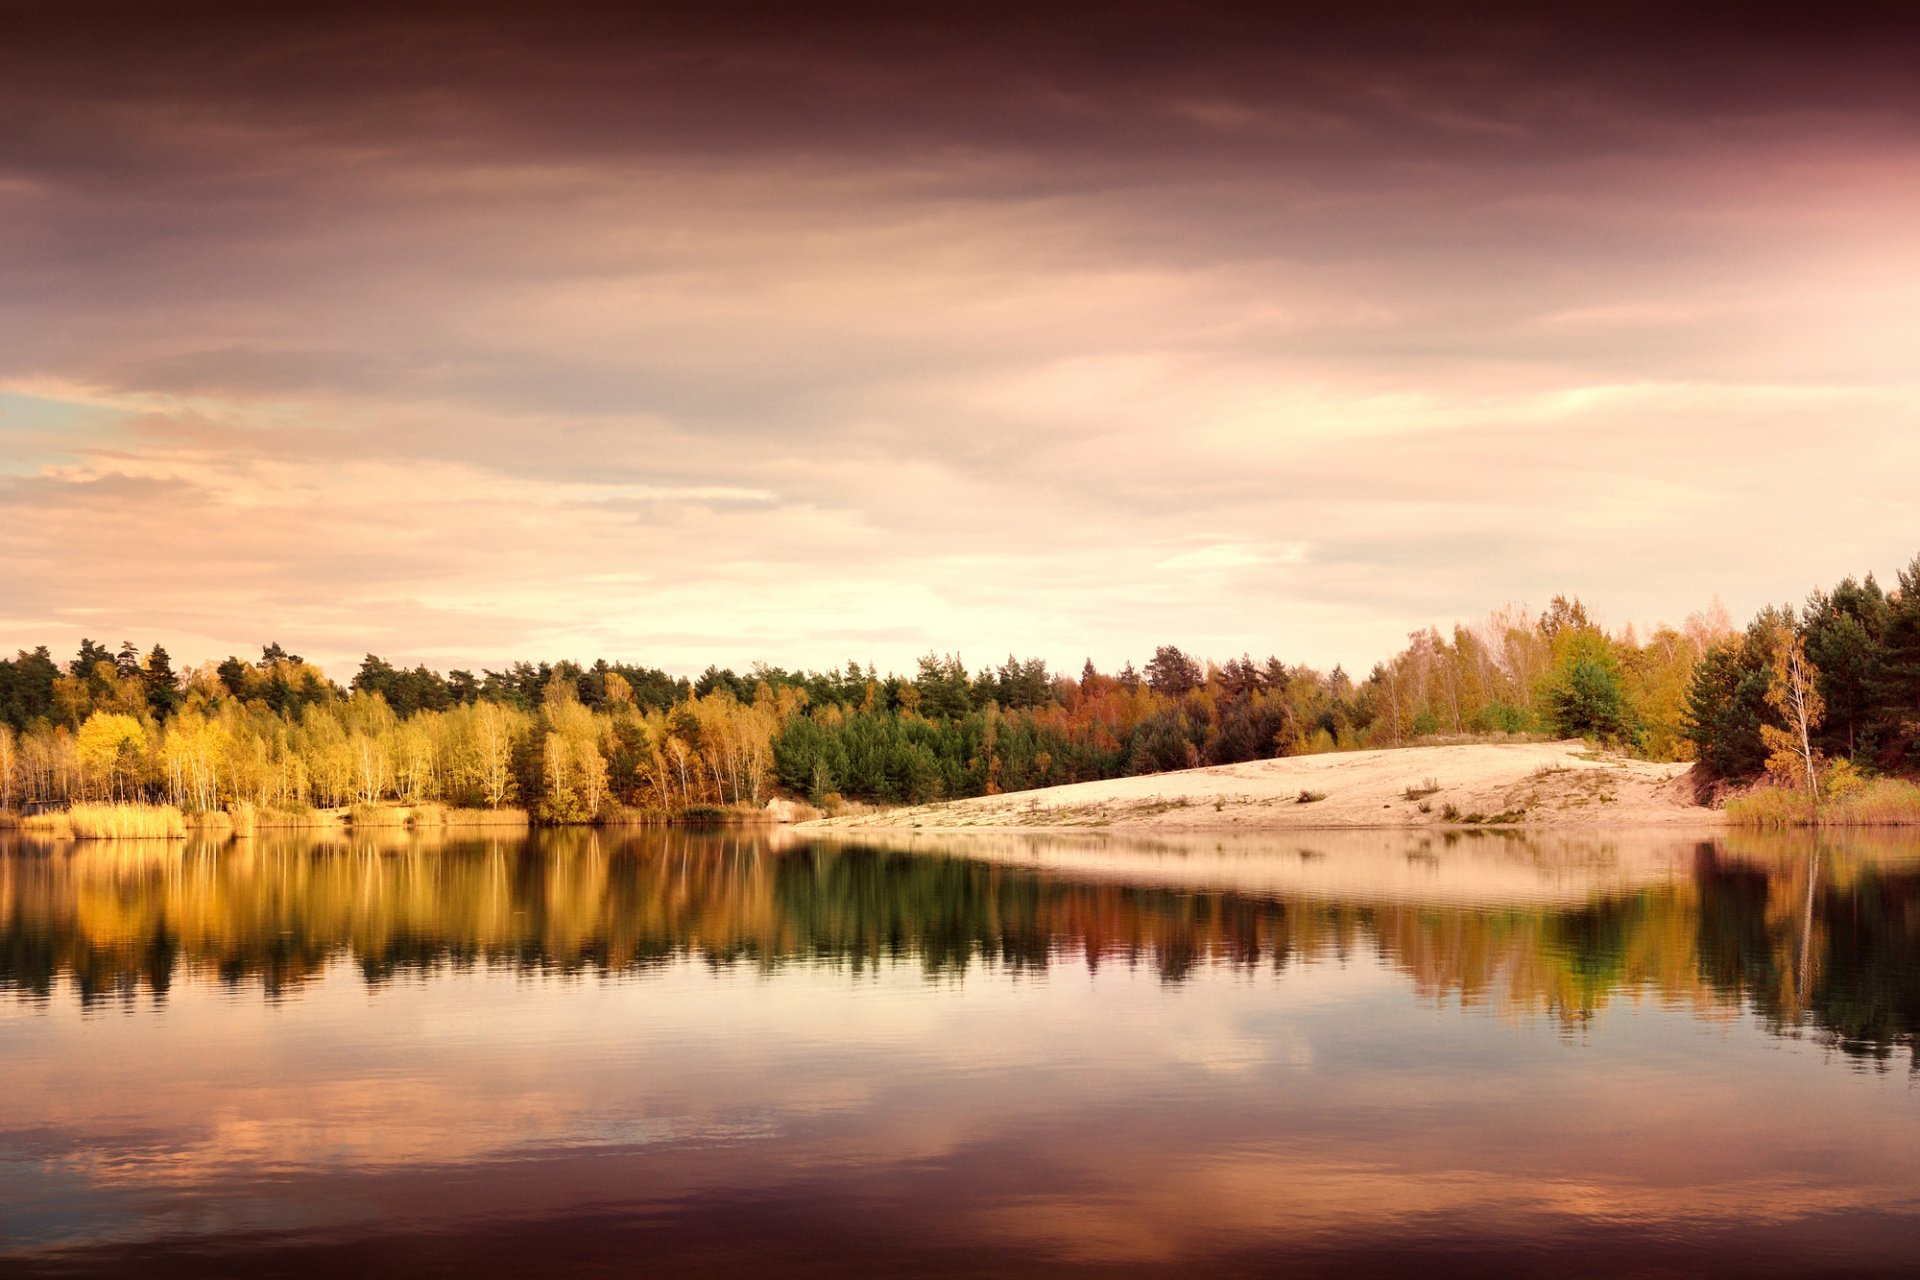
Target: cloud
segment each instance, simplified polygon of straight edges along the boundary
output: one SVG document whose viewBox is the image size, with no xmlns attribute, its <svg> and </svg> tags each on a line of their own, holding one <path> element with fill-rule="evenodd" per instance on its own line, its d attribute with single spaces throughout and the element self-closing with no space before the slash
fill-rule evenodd
<svg viewBox="0 0 1920 1280">
<path fill-rule="evenodd" d="M 1735 611 L 1912 554 L 1903 493 L 1920 414 L 1909 341 L 1920 321 L 1920 243 L 1911 227 L 1920 133 L 1910 30 L 1853 10 L 1818 24 L 1622 6 L 1528 17 L 1383 4 L 1367 20 L 1131 6 L 839 11 L 798 21 L 775 8 L 290 8 L 209 4 L 98 25 L 54 5 L 27 8 L 0 59 L 0 234 L 9 286 L 0 301 L 0 555 L 7 627 L 23 641 L 68 644 L 109 624 L 194 657 L 247 649 L 271 634 L 338 665 L 366 651 L 459 664 L 599 653 L 697 670 L 709 661 L 905 665 L 929 649 L 1117 664 L 1161 644 L 1365 667 L 1420 625 L 1568 590 L 1618 618 L 1680 617 L 1719 591 Z M 1791 513 L 1829 492 L 1850 494 L 1846 528 L 1811 540 Z"/>
</svg>

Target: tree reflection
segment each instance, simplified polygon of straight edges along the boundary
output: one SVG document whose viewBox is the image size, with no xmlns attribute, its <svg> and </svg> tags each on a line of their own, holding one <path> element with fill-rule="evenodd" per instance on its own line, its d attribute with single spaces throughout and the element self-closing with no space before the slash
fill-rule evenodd
<svg viewBox="0 0 1920 1280">
<path fill-rule="evenodd" d="M 932 978 L 958 978 L 976 966 L 1037 974 L 1060 964 L 1147 967 L 1171 984 L 1209 967 L 1271 970 L 1370 953 L 1404 974 L 1420 997 L 1514 1016 L 1545 1015 L 1576 1032 L 1614 1001 L 1649 999 L 1722 1019 L 1748 1010 L 1775 1034 L 1815 1037 L 1852 1058 L 1883 1061 L 1904 1047 L 1911 1061 L 1920 1020 L 1920 872 L 1909 853 L 1852 845 L 1796 849 L 1702 841 L 1682 877 L 1568 904 L 1487 905 L 1273 894 L 1069 877 L 1008 863 L 868 846 L 806 844 L 776 852 L 755 835 L 567 830 L 430 843 L 402 836 L 322 841 L 300 838 L 154 854 L 107 844 L 48 850 L 13 844 L 0 859 L 0 986 L 42 1002 L 69 988 L 83 1006 L 165 997 L 183 975 L 286 999 L 342 959 L 357 966 L 368 985 L 476 965 L 540 974 L 634 974 L 686 959 L 714 966 L 873 968 L 915 964 Z"/>
</svg>

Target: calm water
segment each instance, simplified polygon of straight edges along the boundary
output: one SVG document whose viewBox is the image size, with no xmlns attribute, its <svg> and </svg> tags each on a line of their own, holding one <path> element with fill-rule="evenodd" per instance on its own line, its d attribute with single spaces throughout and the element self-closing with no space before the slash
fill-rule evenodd
<svg viewBox="0 0 1920 1280">
<path fill-rule="evenodd" d="M 0 1272 L 11 1274 L 984 1274 L 1087 1272 L 1762 1274 L 1908 1272 L 1920 1242 L 1920 843 L 1749 842 L 1627 835 L 1567 840 L 1366 836 L 1138 842 L 1033 838 L 771 846 L 760 837 L 564 832 L 524 839 L 257 840 L 252 848 L 0 844 Z"/>
</svg>

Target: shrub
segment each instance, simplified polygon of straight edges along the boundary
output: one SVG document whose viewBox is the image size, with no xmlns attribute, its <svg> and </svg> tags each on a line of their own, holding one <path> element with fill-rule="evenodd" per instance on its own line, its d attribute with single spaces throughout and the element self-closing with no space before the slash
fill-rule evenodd
<svg viewBox="0 0 1920 1280">
<path fill-rule="evenodd" d="M 1822 797 L 1829 802 L 1841 802 L 1867 789 L 1872 781 L 1845 757 L 1830 762 L 1821 780 Z"/>
</svg>

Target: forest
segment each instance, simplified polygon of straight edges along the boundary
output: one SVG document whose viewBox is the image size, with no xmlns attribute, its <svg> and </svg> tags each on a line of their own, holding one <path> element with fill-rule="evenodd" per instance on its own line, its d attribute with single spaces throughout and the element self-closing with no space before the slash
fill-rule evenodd
<svg viewBox="0 0 1920 1280">
<path fill-rule="evenodd" d="M 927 654 L 910 677 L 849 663 L 837 672 L 709 668 L 695 680 L 624 663 L 526 662 L 478 673 L 398 666 L 369 653 L 346 687 L 275 642 L 252 661 L 236 657 L 177 670 L 165 648 L 86 643 L 64 664 L 42 646 L 0 663 L 0 810 L 91 802 L 162 802 L 195 814 L 246 805 L 267 813 L 384 804 L 524 809 L 542 823 L 577 823 L 760 806 L 778 792 L 830 807 L 843 802 L 912 803 L 1295 754 L 1512 735 L 1583 736 L 1649 759 L 1696 760 L 1718 780 L 1814 777 L 1817 787 L 1920 766 L 1920 557 L 1888 591 L 1871 576 L 1813 593 L 1802 608 L 1771 606 L 1738 632 L 1718 606 L 1647 634 L 1603 628 L 1577 598 L 1557 597 L 1538 615 L 1510 607 L 1445 632 L 1426 628 L 1360 679 L 1268 657 L 1206 661 L 1164 644 L 1142 666 L 1064 675 L 1035 657 L 969 670 L 957 654 Z M 1806 694 L 1796 705 L 1782 699 L 1784 653 Z"/>
</svg>

